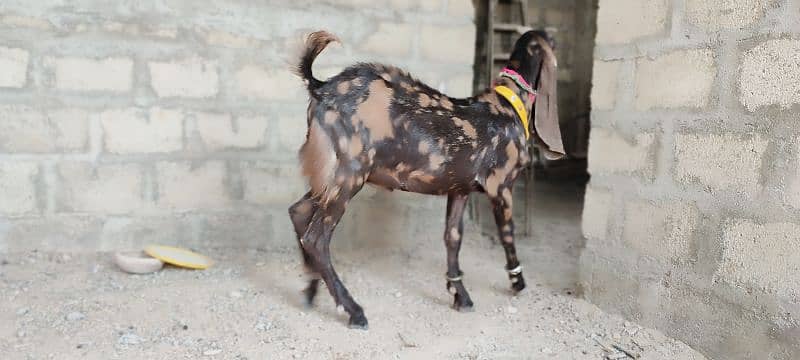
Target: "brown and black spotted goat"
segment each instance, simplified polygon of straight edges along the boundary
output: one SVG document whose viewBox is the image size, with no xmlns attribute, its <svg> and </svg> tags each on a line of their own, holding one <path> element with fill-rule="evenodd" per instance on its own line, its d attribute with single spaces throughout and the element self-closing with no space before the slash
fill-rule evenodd
<svg viewBox="0 0 800 360">
<path fill-rule="evenodd" d="M 556 64 L 552 38 L 542 31 L 530 31 L 522 35 L 515 44 L 510 60 L 493 87 L 474 97 L 461 99 L 451 98 L 420 82 L 396 67 L 374 64 L 356 64 L 325 82 L 312 77 L 312 63 L 328 44 L 338 38 L 327 32 L 321 31 L 310 34 L 297 70 L 306 83 L 310 96 L 307 139 L 300 152 L 304 172 L 312 189 L 289 210 L 307 268 L 324 280 L 334 300 L 350 315 L 349 327 L 366 328 L 368 323 L 362 308 L 353 299 L 338 277 L 331 262 L 329 245 L 333 231 L 343 214 L 348 201 L 367 183 L 388 189 L 435 195 L 447 195 L 447 213 L 444 239 L 447 250 L 447 287 L 454 295 L 454 307 L 459 310 L 470 309 L 473 304 L 463 284 L 458 258 L 463 228 L 462 215 L 470 192 L 484 192 L 490 198 L 507 259 L 506 267 L 514 292 L 525 288 L 521 267 L 515 252 L 512 216 L 512 185 L 522 169 L 530 163 L 529 146 L 535 142 L 548 158 L 560 157 L 564 152 L 557 120 L 556 97 Z M 312 304 L 320 279 L 314 278 L 305 291 L 307 303 Z"/>
</svg>

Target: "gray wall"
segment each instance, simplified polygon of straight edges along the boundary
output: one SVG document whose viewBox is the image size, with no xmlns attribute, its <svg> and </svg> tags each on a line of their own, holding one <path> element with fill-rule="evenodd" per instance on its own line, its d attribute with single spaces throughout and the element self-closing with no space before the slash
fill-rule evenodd
<svg viewBox="0 0 800 360">
<path fill-rule="evenodd" d="M 355 61 L 375 60 L 402 66 L 435 87 L 457 97 L 471 94 L 474 35 L 472 2 L 464 0 L 220 1 L 71 1 L 10 1 L 0 2 L 0 252 L 34 249 L 69 251 L 92 251 L 134 247 L 153 242 L 190 246 L 201 245 L 264 247 L 295 246 L 286 208 L 305 191 L 304 181 L 298 176 L 296 151 L 304 139 L 306 94 L 287 66 L 296 59 L 295 43 L 306 32 L 325 28 L 340 36 L 344 45 L 328 49 L 314 66 L 319 77 L 329 76 Z M 383 241 L 401 241 L 419 232 L 436 239 L 441 238 L 444 199 L 368 191 L 360 195 L 338 235 L 343 246 L 359 246 L 379 230 Z"/>
<path fill-rule="evenodd" d="M 587 190 L 582 229 L 588 241 L 581 259 L 581 281 L 587 298 L 608 310 L 617 311 L 648 326 L 659 328 L 718 359 L 800 359 L 800 143 L 800 122 L 800 2 L 793 0 L 600 0 L 592 95 L 593 112 L 589 151 L 589 170 L 593 176 Z"/>
</svg>

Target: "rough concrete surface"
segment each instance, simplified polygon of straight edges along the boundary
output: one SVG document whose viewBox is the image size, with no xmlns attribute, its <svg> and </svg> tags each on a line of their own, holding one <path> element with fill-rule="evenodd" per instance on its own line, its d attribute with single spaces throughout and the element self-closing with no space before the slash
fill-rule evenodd
<svg viewBox="0 0 800 360">
<path fill-rule="evenodd" d="M 248 251 L 240 249 L 201 249 L 219 262 L 209 271 L 192 271 L 170 268 L 151 275 L 126 275 L 115 268 L 108 253 L 75 256 L 53 253 L 18 253 L 4 255 L 0 283 L 0 356 L 4 359 L 160 359 L 185 358 L 238 359 L 370 359 L 383 358 L 420 359 L 598 359 L 609 353 L 597 341 L 611 347 L 614 343 L 647 359 L 705 359 L 692 349 L 657 332 L 607 314 L 555 284 L 544 282 L 539 272 L 559 271 L 564 256 L 541 248 L 523 247 L 522 253 L 532 265 L 526 271 L 532 288 L 520 296 L 510 296 L 499 245 L 491 248 L 472 243 L 467 245 L 462 262 L 476 309 L 473 313 L 459 313 L 448 307 L 452 299 L 445 290 L 443 277 L 444 251 L 434 245 L 409 251 L 391 251 L 382 255 L 351 253 L 337 255 L 337 265 L 352 293 L 365 308 L 371 326 L 368 331 L 346 329 L 346 317 L 337 313 L 329 295 L 323 291 L 315 308 L 306 310 L 301 304 L 300 290 L 305 284 L 296 251 Z"/>
<path fill-rule="evenodd" d="M 711 357 L 723 359 L 759 359 L 792 360 L 800 358 L 800 299 L 797 294 L 798 242 L 800 171 L 797 118 L 800 71 L 796 0 L 709 0 L 641 1 L 634 5 L 610 0 L 600 1 L 595 62 L 600 64 L 592 97 L 601 106 L 593 107 L 588 161 L 591 177 L 582 227 L 588 242 L 580 258 L 580 281 L 587 299 L 606 310 L 616 312 L 682 340 Z M 622 31 L 643 21 L 650 21 L 644 32 Z M 653 10 L 645 16 L 642 9 Z"/>
<path fill-rule="evenodd" d="M 253 230 L 209 232 L 219 243 L 251 243 L 250 248 L 206 246 L 192 248 L 215 259 L 214 267 L 198 272 L 168 266 L 155 274 L 135 275 L 123 273 L 113 264 L 111 252 L 49 252 L 43 251 L 7 252 L 0 255 L 0 359 L 162 359 L 185 358 L 233 359 L 388 359 L 573 359 L 626 358 L 625 351 L 645 359 L 706 359 L 693 349 L 662 334 L 604 312 L 579 297 L 577 260 L 584 243 L 579 227 L 583 184 L 566 182 L 537 182 L 535 187 L 534 232 L 531 238 L 518 238 L 518 254 L 524 266 L 529 289 L 513 297 L 504 268 L 505 260 L 501 244 L 483 238 L 474 226 L 466 232 L 460 258 L 467 288 L 476 304 L 475 312 L 459 313 L 449 307 L 453 299 L 445 289 L 446 254 L 441 239 L 443 227 L 429 226 L 423 236 L 383 237 L 379 231 L 361 235 L 372 240 L 363 244 L 343 237 L 353 231 L 337 231 L 333 244 L 334 262 L 346 285 L 365 310 L 371 324 L 368 332 L 346 329 L 346 316 L 337 312 L 330 296 L 322 289 L 313 310 L 303 306 L 301 292 L 307 280 L 294 237 L 277 235 L 271 243 L 252 243 Z M 120 221 L 110 225 L 117 233 L 134 236 L 147 234 L 146 226 L 157 226 L 169 236 L 172 220 L 151 218 L 146 225 Z M 359 228 L 373 220 L 362 215 L 346 218 L 341 226 Z M 115 250 L 137 249 L 139 240 L 122 241 Z M 70 237 L 70 224 L 50 230 Z M 29 236 L 48 237 L 31 226 Z M 378 211 L 374 218 L 391 215 Z"/>
</svg>

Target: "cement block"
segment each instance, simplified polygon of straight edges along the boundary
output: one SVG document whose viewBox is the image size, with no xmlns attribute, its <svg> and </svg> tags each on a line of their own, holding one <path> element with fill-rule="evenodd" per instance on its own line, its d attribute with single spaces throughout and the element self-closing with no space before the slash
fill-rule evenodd
<svg viewBox="0 0 800 360">
<path fill-rule="evenodd" d="M 126 92 L 131 90 L 133 78 L 133 62 L 130 58 L 122 57 L 114 57 L 98 59 L 75 57 L 63 57 L 61 58 L 45 58 L 45 66 L 53 71 L 55 88 L 63 90 Z"/>
<path fill-rule="evenodd" d="M 686 0 L 685 16 L 688 23 L 708 31 L 716 31 L 724 29 L 742 29 L 748 27 L 763 17 L 765 10 L 774 0 Z"/>
<path fill-rule="evenodd" d="M 201 244 L 207 244 L 211 246 L 222 244 L 239 248 L 258 249 L 274 249 L 276 245 L 283 245 L 294 246 L 296 242 L 292 231 L 292 236 L 277 237 L 275 227 L 280 226 L 287 230 L 292 229 L 287 210 L 288 204 L 280 210 L 284 223 L 280 225 L 275 224 L 271 214 L 262 212 L 232 213 L 227 213 L 204 215 L 200 223 L 197 241 Z"/>
<path fill-rule="evenodd" d="M 299 199 L 307 191 L 306 181 L 300 174 L 298 163 L 290 165 L 279 165 L 263 162 L 256 162 L 248 164 L 242 168 L 242 176 L 244 184 L 244 197 L 246 201 L 258 204 L 275 204 L 288 206 Z"/>
<path fill-rule="evenodd" d="M 216 96 L 219 90 L 218 61 L 204 59 L 197 57 L 188 58 L 166 62 L 149 62 L 148 65 L 152 88 L 159 97 L 211 98 Z"/>
<path fill-rule="evenodd" d="M 114 21 L 109 21 L 102 23 L 101 27 L 103 31 L 114 33 L 138 37 L 143 36 L 160 38 L 173 39 L 177 38 L 177 28 L 169 25 L 140 24 L 134 23 L 125 23 Z"/>
<path fill-rule="evenodd" d="M 360 46 L 360 50 L 375 54 L 389 56 L 409 56 L 413 39 L 414 33 L 410 24 L 385 22 L 381 22 L 378 26 L 377 30 L 369 35 Z"/>
<path fill-rule="evenodd" d="M 694 229 L 697 225 L 698 212 L 695 206 L 682 203 L 671 203 L 659 206 L 645 201 L 629 201 L 625 207 L 625 216 L 623 234 L 623 240 L 625 244 L 642 254 L 647 255 L 664 262 L 684 262 L 689 259 Z"/>
<path fill-rule="evenodd" d="M 761 189 L 759 181 L 762 158 L 768 144 L 767 140 L 758 135 L 744 137 L 731 134 L 718 135 L 714 134 L 677 134 L 675 140 L 675 156 L 676 160 L 675 175 L 677 181 L 687 184 L 696 181 L 715 190 L 722 190 L 745 195 L 752 195 Z"/>
<path fill-rule="evenodd" d="M 468 19 L 470 20 L 475 17 L 475 11 L 474 6 L 472 0 L 448 0 L 447 7 L 447 12 L 449 16 Z"/>
<path fill-rule="evenodd" d="M 475 43 L 476 31 L 474 25 L 450 26 L 423 25 L 420 31 L 420 48 L 422 56 L 429 60 L 451 63 L 468 64 L 472 63 L 474 59 Z"/>
<path fill-rule="evenodd" d="M 179 151 L 183 148 L 183 121 L 184 115 L 181 110 L 158 108 L 152 108 L 148 110 L 133 108 L 117 109 L 105 111 L 98 115 L 104 132 L 104 147 L 107 152 L 121 154 L 144 153 L 163 153 Z"/>
<path fill-rule="evenodd" d="M 27 16 L 16 14 L 7 14 L 0 17 L 0 23 L 1 23 L 10 27 L 25 28 L 41 30 L 50 30 L 54 27 L 51 22 L 47 20 L 34 17 Z"/>
<path fill-rule="evenodd" d="M 291 116 L 289 117 L 280 117 L 275 125 L 277 136 L 276 140 L 280 150 L 289 156 L 296 157 L 297 153 L 304 142 L 305 142 L 307 130 L 307 123 L 304 118 L 304 116 Z M 304 112 L 298 114 L 305 114 Z"/>
<path fill-rule="evenodd" d="M 788 192 L 786 195 L 786 199 L 789 204 L 796 208 L 800 209 L 800 144 L 795 145 L 797 149 L 796 151 L 797 157 L 795 161 L 796 170 L 794 171 L 794 175 L 791 179 L 788 188 Z"/>
<path fill-rule="evenodd" d="M 593 186 L 588 186 L 585 195 L 582 218 L 582 231 L 585 238 L 592 239 L 596 239 L 600 241 L 605 241 L 608 227 L 608 221 L 610 216 L 612 216 L 613 195 L 608 191 L 599 189 Z"/>
<path fill-rule="evenodd" d="M 783 108 L 788 108 L 793 105 L 800 103 L 800 40 L 780 39 L 768 40 L 745 52 L 741 61 L 739 84 L 740 101 L 748 110 L 753 111 L 763 106 L 778 105 Z"/>
<path fill-rule="evenodd" d="M 67 252 L 73 251 L 82 252 L 107 251 L 112 249 L 105 246 L 104 250 L 98 235 L 104 222 L 96 217 L 88 215 L 62 215 L 28 218 L 22 218 L 9 223 L 7 228 L 3 227 L 4 233 L 0 234 L 0 238 L 4 237 L 8 245 L 8 252 L 23 252 L 33 250 Z"/>
<path fill-rule="evenodd" d="M 25 86 L 27 82 L 27 71 L 30 53 L 24 49 L 4 47 L 0 46 L 0 87 L 20 88 Z"/>
<path fill-rule="evenodd" d="M 725 228 L 723 238 L 723 255 L 717 271 L 717 275 L 733 284 L 760 289 L 769 293 L 776 293 L 782 296 L 796 299 L 800 294 L 800 253 L 796 250 L 800 248 L 800 225 L 789 223 L 773 223 L 759 224 L 750 220 L 738 219 L 733 221 Z"/>
<path fill-rule="evenodd" d="M 2 105 L 0 109 L 0 152 L 13 153 L 65 153 L 86 151 L 88 145 L 89 113 L 83 110 L 77 109 L 38 110 L 24 105 Z"/>
<path fill-rule="evenodd" d="M 616 103 L 617 85 L 621 63 L 620 61 L 607 61 L 595 60 L 592 69 L 592 84 L 591 101 L 592 109 L 603 110 L 609 110 L 614 108 Z"/>
<path fill-rule="evenodd" d="M 241 49 L 255 48 L 259 46 L 259 40 L 251 37 L 236 34 L 212 28 L 213 29 L 203 29 L 199 30 L 203 37 L 206 43 L 210 45 Z"/>
<path fill-rule="evenodd" d="M 470 73 L 471 74 L 463 74 L 457 75 L 450 77 L 446 80 L 446 94 L 452 97 L 468 97 L 473 95 L 473 79 L 474 75 Z"/>
<path fill-rule="evenodd" d="M 716 68 L 713 51 L 709 49 L 688 50 L 676 51 L 653 59 L 641 58 L 637 60 L 636 69 L 636 110 L 646 110 L 654 108 L 703 108 L 708 104 L 716 75 Z"/>
<path fill-rule="evenodd" d="M 301 99 L 306 95 L 301 79 L 290 72 L 288 68 L 284 69 L 279 69 L 265 68 L 253 65 L 246 65 L 238 70 L 235 75 L 236 87 L 237 93 L 245 98 L 254 99 L 289 100 L 294 100 Z"/>
<path fill-rule="evenodd" d="M 440 12 L 443 8 L 443 0 L 390 0 L 391 7 L 398 10 L 414 10 L 418 9 L 427 12 Z"/>
<path fill-rule="evenodd" d="M 591 174 L 614 173 L 639 173 L 650 177 L 654 169 L 654 154 L 655 135 L 651 133 L 645 133 L 637 134 L 632 142 L 610 130 L 602 128 L 593 128 L 590 133 L 588 161 L 588 169 Z"/>
<path fill-rule="evenodd" d="M 719 359 L 744 360 L 761 358 L 765 353 L 778 354 L 776 343 L 768 337 L 768 327 L 765 322 L 756 321 L 747 309 L 743 309 L 736 304 L 729 303 L 713 295 L 698 293 L 688 290 L 672 288 L 669 298 L 661 312 L 667 317 L 666 323 L 660 325 L 666 333 L 676 337 L 702 352 L 710 358 Z M 777 356 L 776 359 L 791 359 Z"/>
<path fill-rule="evenodd" d="M 81 212 L 119 214 L 128 214 L 143 210 L 147 205 L 144 195 L 144 185 L 142 168 L 137 164 L 95 164 L 84 162 L 65 162 L 58 165 L 59 186 L 57 196 L 57 204 L 58 212 Z"/>
<path fill-rule="evenodd" d="M 597 30 L 596 41 L 598 45 L 617 44 L 625 44 L 643 37 L 666 34 L 669 23 L 669 8 L 667 0 L 600 0 L 597 17 Z"/>
<path fill-rule="evenodd" d="M 37 212 L 36 182 L 39 175 L 39 168 L 36 163 L 28 162 L 0 162 L 0 214 L 8 215 L 12 216 L 30 214 Z"/>
<path fill-rule="evenodd" d="M 116 216 L 105 219 L 99 232 L 100 244 L 97 251 L 117 251 L 125 249 L 140 249 L 152 244 L 158 244 L 184 246 L 195 245 L 192 241 L 193 230 L 190 221 L 186 217 L 166 215 L 158 216 L 148 216 Z"/>
<path fill-rule="evenodd" d="M 268 124 L 266 118 L 262 117 L 238 117 L 234 118 L 228 114 L 206 113 L 195 113 L 193 116 L 196 122 L 196 128 L 205 146 L 206 150 L 211 151 L 216 151 L 230 149 L 256 149 L 264 146 Z"/>
<path fill-rule="evenodd" d="M 607 311 L 622 313 L 627 318 L 636 319 L 640 316 L 638 299 L 641 283 L 624 270 L 624 265 L 606 260 L 585 250 L 580 259 L 582 271 L 581 278 L 584 294 L 587 300 Z"/>
<path fill-rule="evenodd" d="M 227 171 L 224 163 L 215 161 L 209 161 L 201 164 L 196 164 L 173 162 L 160 162 L 156 164 L 157 175 L 158 197 L 157 203 L 159 207 L 179 211 L 206 210 L 217 210 L 229 206 L 231 202 L 226 186 L 226 179 Z"/>
</svg>

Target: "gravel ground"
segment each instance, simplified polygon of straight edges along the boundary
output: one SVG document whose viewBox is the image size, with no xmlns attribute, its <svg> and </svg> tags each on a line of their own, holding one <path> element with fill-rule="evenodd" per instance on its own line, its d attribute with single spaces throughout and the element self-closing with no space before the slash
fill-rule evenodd
<svg viewBox="0 0 800 360">
<path fill-rule="evenodd" d="M 219 263 L 204 272 L 167 268 L 153 275 L 129 275 L 116 270 L 108 254 L 69 255 L 37 252 L 5 255 L 0 271 L 0 359 L 157 359 L 182 358 L 251 359 L 328 359 L 541 359 L 601 359 L 607 356 L 625 358 L 622 352 L 605 351 L 615 344 L 646 359 L 703 359 L 701 355 L 682 343 L 609 314 L 574 296 L 571 288 L 556 288 L 540 279 L 538 271 L 526 270 L 530 288 L 517 297 L 510 295 L 500 256 L 479 256 L 483 253 L 503 253 L 500 248 L 473 242 L 471 251 L 465 251 L 461 265 L 467 272 L 465 280 L 476 306 L 474 313 L 459 313 L 448 307 L 452 299 L 445 290 L 443 275 L 444 250 L 367 256 L 357 253 L 340 254 L 337 265 L 352 293 L 364 307 L 371 324 L 368 331 L 346 329 L 347 314 L 338 314 L 327 292 L 320 294 L 316 308 L 304 309 L 299 290 L 305 285 L 297 253 L 288 250 L 273 252 L 233 249 L 203 249 Z M 559 258 L 567 257 L 539 248 L 522 248 L 521 253 L 552 271 L 559 271 Z"/>
<path fill-rule="evenodd" d="M 460 257 L 466 285 L 475 304 L 475 312 L 459 313 L 449 307 L 453 299 L 445 290 L 445 250 L 442 242 L 426 243 L 414 239 L 387 247 L 345 252 L 334 249 L 334 263 L 345 284 L 365 310 L 371 326 L 368 331 L 347 329 L 347 314 L 339 314 L 326 290 L 319 293 L 316 308 L 303 308 L 300 290 L 307 284 L 293 238 L 283 248 L 266 250 L 227 248 L 196 249 L 218 261 L 210 270 L 196 271 L 167 267 L 153 275 L 129 275 L 118 270 L 107 253 L 64 254 L 35 252 L 0 255 L 0 359 L 383 359 L 628 359 L 624 351 L 644 359 L 705 359 L 687 345 L 600 310 L 576 296 L 577 260 L 582 244 L 579 224 L 581 191 L 576 187 L 540 184 L 537 191 L 536 229 L 532 239 L 519 239 L 518 251 L 529 288 L 518 296 L 511 296 L 502 248 L 471 231 L 466 233 Z"/>
</svg>

